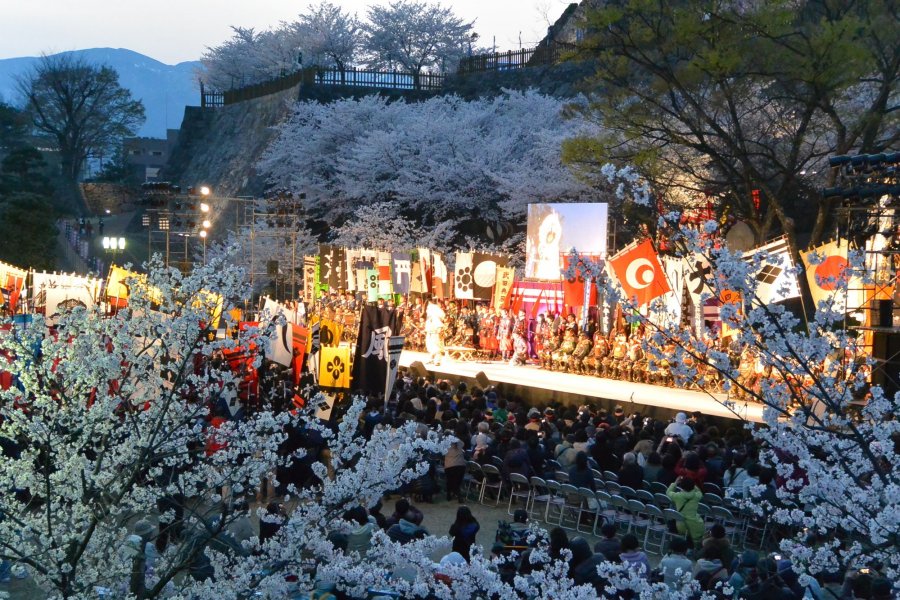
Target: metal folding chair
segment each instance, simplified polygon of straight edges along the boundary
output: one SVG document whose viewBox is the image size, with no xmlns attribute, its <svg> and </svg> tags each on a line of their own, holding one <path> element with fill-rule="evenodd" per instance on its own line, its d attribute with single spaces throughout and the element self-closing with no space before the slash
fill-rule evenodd
<svg viewBox="0 0 900 600">
<path fill-rule="evenodd" d="M 490 464 L 486 464 L 481 467 L 484 475 L 483 483 L 479 499 L 479 503 L 484 504 L 484 499 L 488 489 L 496 490 L 496 497 L 494 506 L 498 506 L 501 498 L 504 484 L 502 475 L 500 471 L 496 466 Z"/>
<path fill-rule="evenodd" d="M 516 473 L 509 474 L 510 490 L 507 512 L 508 515 L 514 515 L 513 505 L 517 499 L 524 499 L 526 511 L 529 505 L 533 491 L 531 487 L 529 479 L 523 475 Z"/>
</svg>

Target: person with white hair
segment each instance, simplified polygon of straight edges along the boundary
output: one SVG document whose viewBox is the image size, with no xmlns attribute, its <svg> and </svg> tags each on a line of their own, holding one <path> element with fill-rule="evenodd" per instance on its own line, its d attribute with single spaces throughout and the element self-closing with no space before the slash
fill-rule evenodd
<svg viewBox="0 0 900 600">
<path fill-rule="evenodd" d="M 675 421 L 667 426 L 664 432 L 666 436 L 679 437 L 683 444 L 688 443 L 693 434 L 693 431 L 690 426 L 686 424 L 687 420 L 686 414 L 682 412 L 676 413 Z"/>
</svg>

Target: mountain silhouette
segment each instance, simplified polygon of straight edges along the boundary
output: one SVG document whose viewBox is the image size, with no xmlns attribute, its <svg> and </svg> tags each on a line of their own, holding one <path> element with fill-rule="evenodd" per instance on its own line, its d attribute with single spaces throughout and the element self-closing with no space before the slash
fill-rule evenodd
<svg viewBox="0 0 900 600">
<path fill-rule="evenodd" d="M 105 48 L 94 48 L 61 53 L 73 54 L 93 64 L 105 64 L 118 71 L 120 84 L 131 91 L 133 97 L 141 100 L 145 106 L 146 121 L 137 134 L 141 136 L 163 138 L 167 128 L 179 129 L 185 105 L 199 105 L 199 93 L 196 72 L 201 66 L 200 61 L 190 61 L 168 66 L 148 56 L 127 49 Z M 33 68 L 39 57 L 0 58 L 0 99 L 15 106 L 21 104 L 15 78 Z"/>
</svg>

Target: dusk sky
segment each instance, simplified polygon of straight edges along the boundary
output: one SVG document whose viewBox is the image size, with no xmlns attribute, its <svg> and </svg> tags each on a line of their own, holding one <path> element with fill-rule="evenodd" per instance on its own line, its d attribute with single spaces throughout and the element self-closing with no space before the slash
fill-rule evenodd
<svg viewBox="0 0 900 600">
<path fill-rule="evenodd" d="M 267 29 L 284 20 L 293 20 L 310 3 L 279 0 L 159 0 L 152 2 L 126 0 L 0 0 L 0 58 L 34 55 L 94 47 L 128 48 L 169 64 L 199 59 L 205 47 L 217 45 L 230 36 L 230 25 Z M 523 46 L 533 45 L 545 35 L 548 17 L 551 22 L 561 14 L 568 2 L 557 0 L 449 0 L 444 3 L 451 6 L 461 18 L 474 21 L 482 45 L 489 46 L 495 35 L 498 50 L 518 49 L 520 31 Z M 365 0 L 332 0 L 347 10 L 364 15 L 366 6 L 379 3 Z"/>
</svg>

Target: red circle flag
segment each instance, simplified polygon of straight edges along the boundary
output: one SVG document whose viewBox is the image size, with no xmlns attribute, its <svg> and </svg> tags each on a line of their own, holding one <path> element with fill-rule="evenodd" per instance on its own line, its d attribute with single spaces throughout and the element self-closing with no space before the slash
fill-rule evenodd
<svg viewBox="0 0 900 600">
<path fill-rule="evenodd" d="M 830 291 L 834 290 L 843 285 L 847 278 L 846 271 L 848 267 L 847 259 L 841 256 L 833 256 L 828 257 L 815 268 L 815 276 L 816 282 L 823 290 Z"/>
</svg>

